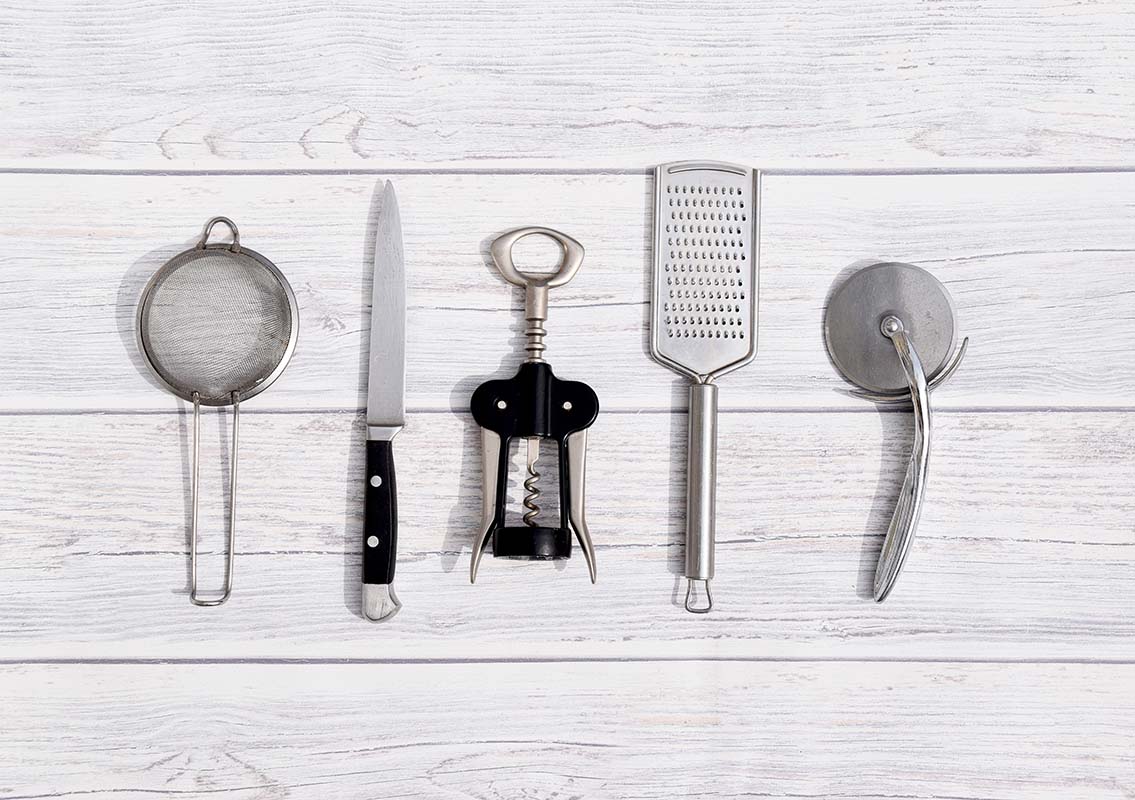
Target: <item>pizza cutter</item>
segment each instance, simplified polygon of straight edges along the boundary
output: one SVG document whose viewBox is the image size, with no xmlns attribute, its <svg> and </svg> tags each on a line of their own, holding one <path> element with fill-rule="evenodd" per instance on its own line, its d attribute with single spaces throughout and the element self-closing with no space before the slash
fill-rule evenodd
<svg viewBox="0 0 1135 800">
<path fill-rule="evenodd" d="M 914 412 L 914 438 L 910 460 L 894 514 L 888 528 L 875 573 L 873 591 L 874 600 L 881 603 L 892 590 L 904 565 L 921 513 L 929 465 L 932 426 L 931 391 L 944 383 L 957 369 L 967 349 L 968 337 L 955 352 L 957 320 L 953 301 L 945 286 L 926 270 L 907 263 L 878 263 L 856 271 L 835 289 L 825 314 L 825 337 L 830 358 L 843 377 L 860 388 L 854 394 L 881 404 L 912 403 Z"/>
</svg>

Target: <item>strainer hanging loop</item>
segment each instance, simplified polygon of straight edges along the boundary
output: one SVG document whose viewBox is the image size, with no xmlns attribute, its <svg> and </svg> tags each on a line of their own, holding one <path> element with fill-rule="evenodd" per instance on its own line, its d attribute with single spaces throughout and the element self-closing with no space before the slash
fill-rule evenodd
<svg viewBox="0 0 1135 800">
<path fill-rule="evenodd" d="M 234 253 L 240 253 L 241 249 L 239 241 L 239 233 L 236 225 L 232 220 L 224 216 L 216 216 L 207 221 L 204 227 L 202 236 L 196 248 L 202 250 L 206 248 L 207 242 L 210 234 L 214 226 L 219 223 L 226 225 L 230 229 L 232 236 L 232 241 L 228 249 Z"/>
</svg>

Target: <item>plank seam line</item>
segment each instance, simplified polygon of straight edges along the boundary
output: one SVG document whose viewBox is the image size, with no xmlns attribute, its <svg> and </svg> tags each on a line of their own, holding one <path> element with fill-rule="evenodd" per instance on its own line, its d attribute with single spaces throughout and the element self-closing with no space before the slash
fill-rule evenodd
<svg viewBox="0 0 1135 800">
<path fill-rule="evenodd" d="M 981 658 L 949 657 L 933 658 L 873 657 L 721 656 L 687 657 L 683 656 L 631 657 L 607 656 L 585 657 L 534 657 L 505 658 L 478 657 L 362 658 L 286 658 L 282 657 L 176 658 L 0 658 L 0 666 L 147 666 L 278 665 L 282 666 L 391 665 L 470 665 L 539 664 L 735 663 L 740 664 L 895 664 L 926 665 L 980 665 L 1117 666 L 1135 666 L 1135 659 L 1113 658 Z"/>
<path fill-rule="evenodd" d="M 23 175 L 125 176 L 146 177 L 271 176 L 363 176 L 416 175 L 523 176 L 527 175 L 566 176 L 652 176 L 653 167 L 508 167 L 490 168 L 468 167 L 397 167 L 255 168 L 249 167 L 184 169 L 126 168 L 0 167 L 0 174 Z M 1091 165 L 1071 166 L 1049 165 L 1021 166 L 1003 165 L 940 167 L 850 167 L 846 168 L 764 167 L 753 164 L 769 177 L 853 177 L 918 176 L 1127 174 L 1135 172 L 1135 165 Z"/>
<path fill-rule="evenodd" d="M 974 406 L 934 406 L 935 415 L 1051 413 L 1078 414 L 1126 414 L 1135 412 L 1135 407 L 1129 406 Z M 146 416 L 176 414 L 191 415 L 192 408 L 177 408 L 159 409 L 153 408 L 125 409 L 118 408 L 40 409 L 0 408 L 0 417 L 131 416 Z M 855 406 L 720 408 L 718 414 L 855 414 L 878 413 L 883 414 L 910 413 L 909 407 L 895 406 L 874 407 L 868 403 Z M 341 415 L 361 416 L 365 414 L 365 408 L 248 408 L 242 404 L 241 415 Z M 686 415 L 686 409 L 681 407 L 630 409 L 604 408 L 601 413 L 605 416 Z M 406 408 L 407 415 L 429 415 L 442 414 L 470 416 L 469 409 L 463 408 Z"/>
</svg>

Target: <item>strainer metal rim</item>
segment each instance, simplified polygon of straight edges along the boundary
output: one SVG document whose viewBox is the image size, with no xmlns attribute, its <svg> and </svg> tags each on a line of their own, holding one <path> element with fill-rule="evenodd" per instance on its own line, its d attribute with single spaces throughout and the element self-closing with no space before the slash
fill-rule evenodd
<svg viewBox="0 0 1135 800">
<path fill-rule="evenodd" d="M 277 365 L 264 379 L 247 391 L 239 393 L 238 401 L 242 402 L 255 396 L 270 386 L 282 373 L 290 361 L 298 340 L 298 306 L 293 289 L 281 271 L 263 255 L 243 245 L 237 245 L 237 250 L 232 243 L 216 242 L 189 248 L 174 255 L 158 268 L 147 282 L 139 300 L 135 320 L 136 338 L 139 349 L 151 373 L 164 388 L 176 397 L 190 402 L 194 401 L 193 393 L 184 392 L 169 383 L 156 367 L 147 344 L 148 338 L 144 322 L 149 308 L 151 294 L 162 278 L 185 256 L 212 250 L 227 250 L 234 256 L 248 256 L 267 269 L 280 283 L 288 303 L 291 323 L 289 341 Z M 216 399 L 199 397 L 200 404 L 205 406 L 220 407 L 232 405 L 232 399 Z"/>
</svg>

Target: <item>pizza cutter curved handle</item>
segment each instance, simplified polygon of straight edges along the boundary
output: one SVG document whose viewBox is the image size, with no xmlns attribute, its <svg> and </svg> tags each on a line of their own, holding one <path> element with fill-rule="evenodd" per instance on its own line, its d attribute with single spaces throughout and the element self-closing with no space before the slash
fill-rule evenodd
<svg viewBox="0 0 1135 800">
<path fill-rule="evenodd" d="M 901 320 L 889 315 L 882 321 L 882 331 L 892 342 L 910 386 L 910 397 L 914 413 L 914 435 L 909 463 L 894 513 L 890 522 L 879 558 L 874 579 L 873 594 L 876 603 L 885 600 L 895 584 L 903 566 L 917 527 L 922 508 L 931 451 L 932 413 L 929 388 L 924 368 L 914 345 Z"/>
</svg>

